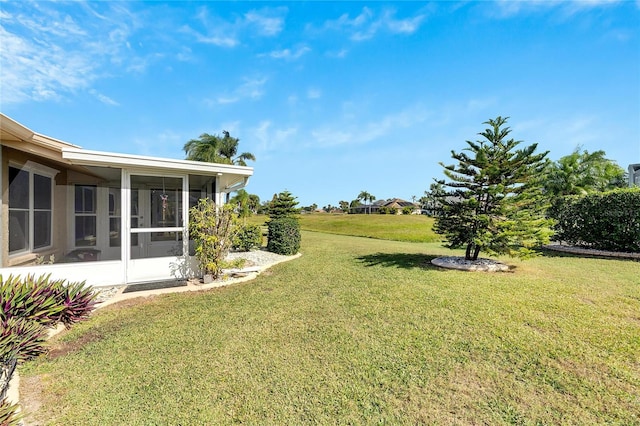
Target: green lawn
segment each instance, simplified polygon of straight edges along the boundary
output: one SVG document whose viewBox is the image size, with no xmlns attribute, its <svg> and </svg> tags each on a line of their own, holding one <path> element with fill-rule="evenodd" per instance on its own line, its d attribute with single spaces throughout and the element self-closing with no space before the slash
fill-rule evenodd
<svg viewBox="0 0 640 426">
<path fill-rule="evenodd" d="M 313 214 L 304 214 L 299 216 L 301 228 L 302 230 L 344 235 L 348 235 L 409 242 L 439 242 L 442 238 L 433 232 L 432 228 L 434 219 L 423 215 L 387 215 L 375 214 L 367 215 L 361 214 L 355 215 L 315 213 Z M 255 224 L 262 224 L 267 220 L 267 216 L 252 216 L 249 221 Z"/>
<path fill-rule="evenodd" d="M 117 425 L 180 424 L 452 424 L 640 424 L 640 262 L 553 256 L 523 262 L 508 260 L 516 268 L 510 273 L 495 274 L 442 270 L 429 265 L 431 258 L 450 252 L 434 244 L 421 244 L 303 232 L 302 258 L 279 265 L 252 281 L 209 292 L 167 295 L 138 303 L 106 308 L 54 341 L 58 348 L 50 356 L 28 364 L 21 372 L 26 394 L 33 396 L 40 381 L 42 406 L 34 416 L 47 424 Z"/>
</svg>

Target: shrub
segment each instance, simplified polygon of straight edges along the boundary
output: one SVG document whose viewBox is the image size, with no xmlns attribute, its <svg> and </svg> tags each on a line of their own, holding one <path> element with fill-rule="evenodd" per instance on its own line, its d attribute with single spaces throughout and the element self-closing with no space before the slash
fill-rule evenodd
<svg viewBox="0 0 640 426">
<path fill-rule="evenodd" d="M 412 214 L 414 209 L 413 208 L 409 206 L 405 206 L 404 208 L 403 206 L 402 213 L 404 215 L 408 215 Z"/>
<path fill-rule="evenodd" d="M 242 225 L 237 231 L 234 238 L 234 242 L 233 247 L 240 251 L 249 251 L 256 248 L 260 248 L 262 245 L 262 231 L 260 225 Z"/>
<path fill-rule="evenodd" d="M 582 196 L 567 196 L 556 199 L 548 212 L 549 216 L 557 221 L 554 227 L 556 233 L 554 239 L 560 241 L 564 241 L 570 244 L 603 250 L 640 252 L 640 188 L 629 188 L 600 193 L 595 193 Z"/>
<path fill-rule="evenodd" d="M 193 207 L 190 211 L 189 233 L 195 244 L 195 255 L 199 262 L 202 274 L 211 274 L 215 280 L 222 274 L 223 263 L 233 244 L 236 224 L 236 218 L 231 205 L 228 204 L 218 209 L 210 199 L 200 199 L 197 206 Z"/>
<path fill-rule="evenodd" d="M 389 208 L 385 206 L 383 206 L 379 208 L 378 211 L 379 214 L 389 214 Z"/>
<path fill-rule="evenodd" d="M 398 211 L 399 210 L 395 207 L 389 207 L 388 209 L 388 213 L 392 215 L 397 215 Z"/>
<path fill-rule="evenodd" d="M 300 231 L 300 226 L 298 222 L 295 218 L 285 217 L 284 218 L 274 219 L 268 222 L 268 239 L 267 250 L 274 253 L 286 255 L 292 255 L 297 253 L 300 247 L 301 236 Z"/>
<path fill-rule="evenodd" d="M 75 323 L 86 319 L 95 306 L 95 295 L 90 287 L 85 287 L 85 283 L 68 283 L 64 280 L 51 280 L 49 274 L 36 278 L 30 275 L 25 278 L 10 276 L 5 280 L 0 274 L 0 357 L 0 424 L 17 424 L 18 420 L 15 414 L 15 406 L 8 403 L 4 397 L 17 364 L 46 352 L 45 342 L 48 335 L 47 328 L 55 327 L 60 322 L 68 328 Z"/>
</svg>

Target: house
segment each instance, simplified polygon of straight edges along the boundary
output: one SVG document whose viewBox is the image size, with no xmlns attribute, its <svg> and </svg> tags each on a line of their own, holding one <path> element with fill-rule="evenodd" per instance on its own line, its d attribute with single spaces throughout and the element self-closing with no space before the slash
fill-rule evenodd
<svg viewBox="0 0 640 426">
<path fill-rule="evenodd" d="M 369 204 L 364 204 L 360 203 L 357 205 L 350 208 L 350 213 L 355 214 L 370 214 L 368 213 L 374 214 L 379 213 L 380 206 L 384 204 L 387 200 L 376 200 Z"/>
<path fill-rule="evenodd" d="M 368 214 L 366 213 L 376 214 L 382 211 L 390 211 L 387 209 L 396 209 L 396 214 L 402 214 L 405 207 L 410 207 L 412 210 L 412 214 L 420 214 L 419 206 L 417 204 L 397 198 L 386 200 L 383 199 L 374 201 L 371 205 L 359 204 L 351 209 L 351 213 L 360 214 Z"/>
<path fill-rule="evenodd" d="M 403 209 L 407 208 L 411 209 L 411 214 L 420 214 L 420 210 L 419 205 L 412 202 L 406 201 L 398 198 L 394 198 L 387 201 L 383 206 L 389 209 L 395 209 L 397 214 L 403 214 Z"/>
<path fill-rule="evenodd" d="M 228 194 L 245 186 L 254 170 L 248 167 L 85 150 L 75 145 L 36 133 L 5 115 L 0 113 L 0 236 L 0 271 L 2 275 L 51 274 L 52 278 L 86 282 L 94 286 L 137 283 L 186 278 L 195 274 L 197 267 L 188 238 L 189 209 L 201 198 L 211 198 L 220 206 L 226 201 Z"/>
<path fill-rule="evenodd" d="M 637 186 L 640 187 L 640 164 L 630 164 L 628 167 L 628 171 L 629 187 Z"/>
</svg>

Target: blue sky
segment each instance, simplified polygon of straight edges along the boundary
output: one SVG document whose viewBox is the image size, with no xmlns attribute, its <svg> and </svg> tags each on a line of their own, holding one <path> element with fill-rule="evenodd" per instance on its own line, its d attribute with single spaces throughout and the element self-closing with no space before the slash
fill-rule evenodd
<svg viewBox="0 0 640 426">
<path fill-rule="evenodd" d="M 580 146 L 590 151 L 601 150 L 623 167 L 640 160 L 640 1 L 586 1 L 576 2 L 540 1 L 424 2 L 56 2 L 0 1 L 0 110 L 33 130 L 89 149 L 184 159 L 183 144 L 203 133 L 221 133 L 224 129 L 240 139 L 240 150 L 255 153 L 254 173 L 247 190 L 265 200 L 287 188 L 302 204 L 335 205 L 366 190 L 379 199 L 420 197 L 442 173 L 438 162 L 451 163 L 451 150 L 460 151 L 486 127 L 482 123 L 499 115 L 508 116 L 513 138 L 537 144 L 555 160 Z"/>
</svg>

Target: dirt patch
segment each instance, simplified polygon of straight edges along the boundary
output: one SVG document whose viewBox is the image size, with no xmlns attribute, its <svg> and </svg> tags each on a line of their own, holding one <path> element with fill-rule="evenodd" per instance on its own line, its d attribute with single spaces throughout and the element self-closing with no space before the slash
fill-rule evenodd
<svg viewBox="0 0 640 426">
<path fill-rule="evenodd" d="M 20 404 L 21 410 L 25 417 L 22 423 L 26 426 L 39 426 L 45 424 L 41 420 L 40 422 L 38 414 L 42 406 L 43 390 L 43 383 L 46 379 L 46 375 L 39 376 L 21 377 L 20 390 Z"/>
<path fill-rule="evenodd" d="M 48 352 L 47 356 L 49 359 L 54 360 L 65 355 L 78 352 L 88 344 L 102 340 L 104 336 L 103 333 L 93 330 L 92 330 L 85 333 L 77 339 L 71 342 L 62 342 L 58 341 L 51 346 Z"/>
<path fill-rule="evenodd" d="M 99 310 L 106 312 L 113 310 L 119 310 L 129 308 L 136 306 L 154 303 L 156 295 L 151 295 L 147 296 L 142 296 L 123 300 L 109 305 Z"/>
</svg>

